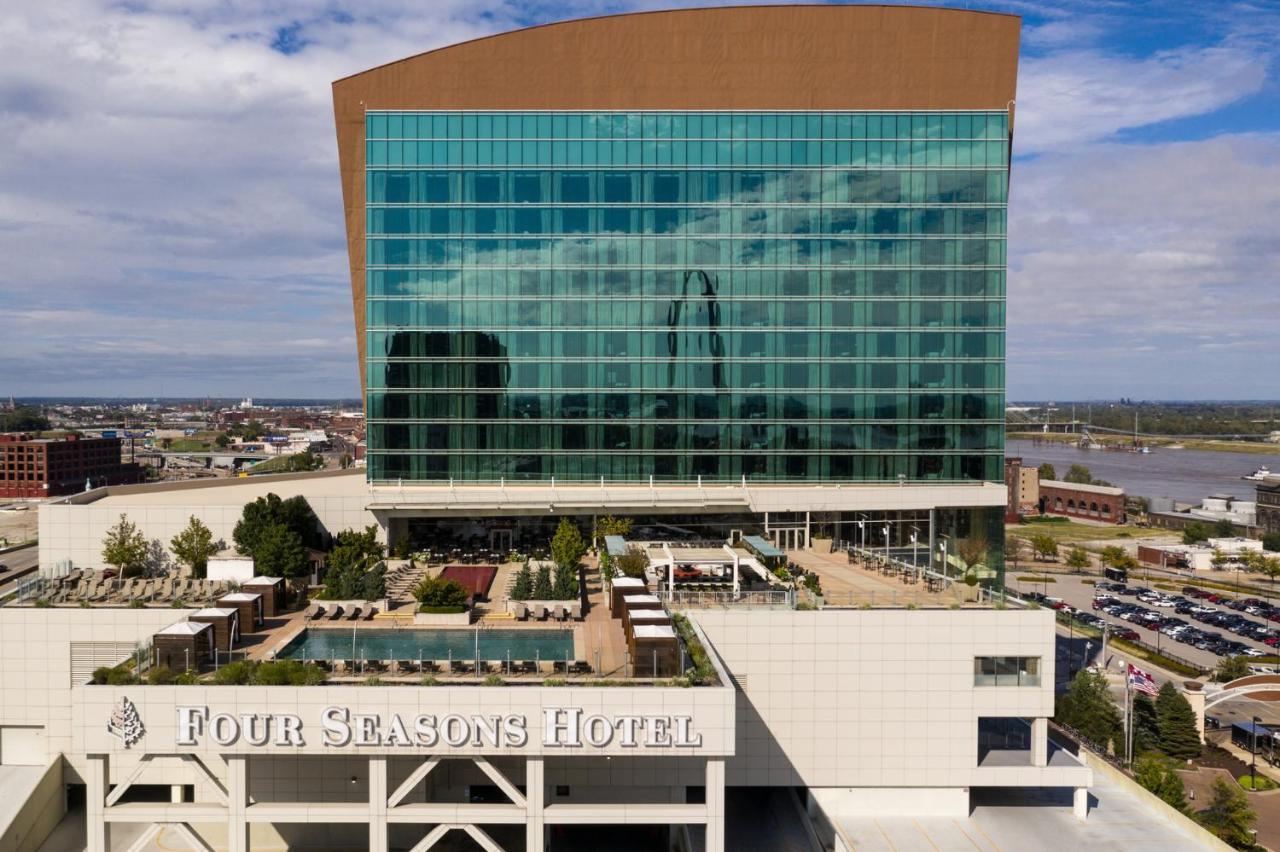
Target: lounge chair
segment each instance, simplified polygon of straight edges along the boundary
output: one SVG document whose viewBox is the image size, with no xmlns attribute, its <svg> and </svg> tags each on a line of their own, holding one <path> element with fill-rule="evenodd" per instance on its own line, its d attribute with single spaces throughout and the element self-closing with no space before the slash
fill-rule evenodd
<svg viewBox="0 0 1280 852">
<path fill-rule="evenodd" d="M 331 614 L 329 615 L 328 620 L 335 621 L 340 619 L 344 611 L 341 606 L 336 606 Z"/>
<path fill-rule="evenodd" d="M 527 619 L 528 615 L 528 608 L 523 602 L 515 602 L 512 606 L 512 612 L 514 619 L 523 621 Z"/>
<path fill-rule="evenodd" d="M 574 661 L 570 667 L 569 674 L 580 675 L 592 674 L 592 668 L 588 662 L 578 660 L 580 661 Z"/>
<path fill-rule="evenodd" d="M 361 614 L 362 608 L 359 606 L 354 606 L 348 615 L 347 615 L 345 620 L 352 621 L 358 620 Z"/>
<path fill-rule="evenodd" d="M 568 611 L 569 618 L 573 620 L 582 620 L 582 611 L 581 602 L 579 601 L 569 604 Z"/>
<path fill-rule="evenodd" d="M 533 610 L 536 615 L 536 620 L 541 621 L 546 620 L 551 612 L 545 604 L 540 604 L 534 606 Z"/>
<path fill-rule="evenodd" d="M 313 621 L 317 620 L 323 617 L 326 611 L 324 606 L 316 605 L 308 615 L 308 620 Z"/>
<path fill-rule="evenodd" d="M 470 673 L 473 669 L 473 665 L 471 662 L 463 660 L 452 660 L 450 666 L 450 673 L 455 674 L 465 674 Z"/>
<path fill-rule="evenodd" d="M 566 618 L 567 611 L 565 606 L 561 604 L 557 604 L 553 606 L 552 615 L 553 620 L 558 621 L 562 621 Z"/>
<path fill-rule="evenodd" d="M 377 612 L 377 607 L 369 607 L 365 612 L 361 620 L 365 621 L 369 621 L 373 619 Z"/>
</svg>

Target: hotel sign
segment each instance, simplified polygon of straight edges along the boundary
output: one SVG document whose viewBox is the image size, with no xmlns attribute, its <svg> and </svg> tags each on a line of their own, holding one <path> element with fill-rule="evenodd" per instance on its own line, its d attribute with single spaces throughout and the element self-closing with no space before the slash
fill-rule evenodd
<svg viewBox="0 0 1280 852">
<path fill-rule="evenodd" d="M 735 747 L 735 692 L 728 686 L 686 688 L 655 685 L 631 688 L 519 686 L 500 689 L 469 686 L 418 688 L 403 686 L 248 686 L 88 685 L 76 688 L 72 699 L 72 754 L 141 753 L 164 754 L 433 755 L 686 756 L 732 755 Z"/>
<path fill-rule="evenodd" d="M 693 717 L 678 715 L 617 715 L 589 714 L 580 708 L 545 708 L 533 727 L 525 714 L 421 714 L 417 715 L 354 713 L 347 707 L 332 706 L 322 709 L 314 726 L 307 726 L 301 716 L 293 714 L 251 714 L 213 713 L 206 706 L 177 706 L 176 746 L 190 747 L 216 746 L 230 748 L 242 745 L 282 749 L 307 747 L 313 735 L 326 748 L 370 747 L 382 749 L 461 748 L 523 749 L 537 736 L 545 749 L 607 748 L 614 745 L 629 749 L 663 749 L 700 748 L 703 737 L 693 731 Z"/>
</svg>

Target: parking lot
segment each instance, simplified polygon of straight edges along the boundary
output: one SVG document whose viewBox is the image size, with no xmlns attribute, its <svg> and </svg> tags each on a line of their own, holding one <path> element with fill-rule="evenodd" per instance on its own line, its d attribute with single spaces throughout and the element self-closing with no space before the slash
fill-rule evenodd
<svg viewBox="0 0 1280 852">
<path fill-rule="evenodd" d="M 1280 653 L 1280 607 L 1272 607 L 1263 599 L 1247 593 L 1237 596 L 1186 587 L 1176 592 L 1152 590 L 1135 581 L 1127 585 L 1098 581 L 1096 585 L 1084 582 L 1084 578 L 1058 575 L 1051 584 L 1011 583 L 1011 588 L 1021 596 L 1036 598 L 1044 596 L 1048 605 L 1075 612 L 1077 620 L 1097 626 L 1107 625 L 1112 637 L 1136 639 L 1163 652 L 1211 670 L 1221 658 L 1229 656 L 1260 657 Z"/>
</svg>

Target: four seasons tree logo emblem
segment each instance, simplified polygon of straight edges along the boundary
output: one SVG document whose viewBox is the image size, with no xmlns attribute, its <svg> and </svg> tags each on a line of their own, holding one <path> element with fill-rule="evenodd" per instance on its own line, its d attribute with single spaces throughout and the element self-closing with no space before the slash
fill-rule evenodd
<svg viewBox="0 0 1280 852">
<path fill-rule="evenodd" d="M 107 725 L 107 731 L 121 740 L 126 748 L 137 742 L 145 733 L 145 729 L 134 704 L 126 697 L 121 697 L 120 701 L 113 710 Z"/>
</svg>

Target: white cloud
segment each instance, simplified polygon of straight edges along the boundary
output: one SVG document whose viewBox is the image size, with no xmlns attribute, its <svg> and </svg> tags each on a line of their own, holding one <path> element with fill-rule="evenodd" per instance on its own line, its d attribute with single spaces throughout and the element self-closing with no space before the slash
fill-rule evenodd
<svg viewBox="0 0 1280 852">
<path fill-rule="evenodd" d="M 1021 154 L 1068 150 L 1112 137 L 1117 132 L 1173 119 L 1208 114 L 1259 90 L 1266 82 L 1268 54 L 1258 47 L 1245 44 L 1186 48 L 1137 59 L 1104 53 L 1098 50 L 1061 50 L 1042 57 L 1024 58 L 1020 69 L 1014 149 Z"/>
<path fill-rule="evenodd" d="M 1011 397 L 1104 393 L 1177 398 L 1202 397 L 1266 398 L 1275 394 L 1274 376 L 1280 373 L 1280 348 L 1274 344 L 1280 309 L 1280 235 L 1274 226 L 1280 215 L 1280 134 L 1228 136 L 1203 141 L 1146 145 L 1096 145 L 1074 154 L 1054 154 L 1014 166 L 1010 210 L 1009 385 Z M 1221 357 L 1204 353 L 1226 350 Z"/>
</svg>

